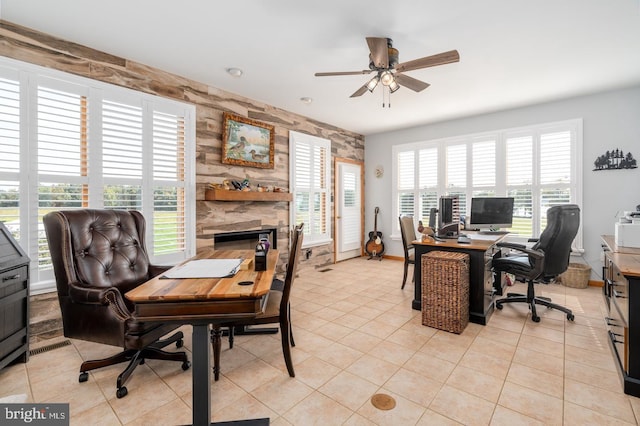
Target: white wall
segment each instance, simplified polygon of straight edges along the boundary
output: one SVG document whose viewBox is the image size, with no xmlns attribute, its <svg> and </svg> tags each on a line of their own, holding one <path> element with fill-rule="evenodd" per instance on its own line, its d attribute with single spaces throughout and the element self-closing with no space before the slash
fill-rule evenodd
<svg viewBox="0 0 640 426">
<path fill-rule="evenodd" d="M 640 203 L 640 169 L 593 171 L 593 161 L 608 150 L 617 149 L 632 153 L 640 164 L 640 85 L 630 88 L 524 107 L 493 113 L 366 136 L 365 145 L 366 184 L 365 189 L 366 231 L 373 230 L 373 208 L 379 205 L 378 230 L 383 233 L 386 255 L 403 256 L 400 239 L 390 239 L 392 227 L 398 219 L 392 209 L 392 149 L 393 145 L 516 127 L 577 118 L 583 118 L 583 198 L 582 213 L 585 251 L 584 260 L 592 266 L 592 279 L 600 279 L 602 263 L 601 259 L 600 234 L 613 234 L 616 213 L 621 210 L 634 210 Z M 384 175 L 380 178 L 374 177 L 374 169 L 378 164 L 384 167 Z"/>
</svg>

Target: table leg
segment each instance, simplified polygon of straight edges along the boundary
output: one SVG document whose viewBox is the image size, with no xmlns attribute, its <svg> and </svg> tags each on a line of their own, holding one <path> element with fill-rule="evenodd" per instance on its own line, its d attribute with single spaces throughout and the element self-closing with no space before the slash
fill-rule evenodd
<svg viewBox="0 0 640 426">
<path fill-rule="evenodd" d="M 209 324 L 193 324 L 192 347 L 193 351 L 192 358 L 192 397 L 193 403 L 192 410 L 193 426 L 199 426 L 210 425 L 211 421 L 211 375 L 210 360 L 211 354 L 209 340 Z"/>
</svg>

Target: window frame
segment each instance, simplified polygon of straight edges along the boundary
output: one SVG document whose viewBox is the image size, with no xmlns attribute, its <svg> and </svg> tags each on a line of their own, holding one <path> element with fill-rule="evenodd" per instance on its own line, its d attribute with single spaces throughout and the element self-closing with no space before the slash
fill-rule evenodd
<svg viewBox="0 0 640 426">
<path fill-rule="evenodd" d="M 499 130 L 404 144 L 400 144 L 392 146 L 392 208 L 399 216 L 399 193 L 414 193 L 414 217 L 422 218 L 420 210 L 420 195 L 427 190 L 419 187 L 420 175 L 419 152 L 423 149 L 437 148 L 438 168 L 437 197 L 448 195 L 452 189 L 465 192 L 466 207 L 468 210 L 474 190 L 482 190 L 493 189 L 495 196 L 507 196 L 508 190 L 514 187 L 506 185 L 507 165 L 506 142 L 508 138 L 523 135 L 531 135 L 533 142 L 533 183 L 527 186 L 532 189 L 532 200 L 534 206 L 532 238 L 539 237 L 542 216 L 540 209 L 541 191 L 550 185 L 540 183 L 540 146 L 541 136 L 561 131 L 570 131 L 570 180 L 568 184 L 571 202 L 581 206 L 583 193 L 582 182 L 582 158 L 583 140 L 582 136 L 583 122 L 581 118 Z M 492 188 L 485 185 L 473 186 L 473 144 L 485 142 L 490 139 L 495 141 L 495 184 Z M 447 146 L 466 144 L 466 187 L 447 188 L 447 160 L 446 156 Z M 398 156 L 412 150 L 414 154 L 414 184 L 412 189 L 399 189 Z M 583 242 L 582 227 L 581 225 L 574 243 L 574 251 L 583 253 Z M 392 239 L 400 238 L 398 220 L 392 222 Z M 510 235 L 509 240 L 516 242 L 524 242 L 530 237 Z M 428 191 L 434 191 L 432 186 Z"/>
<path fill-rule="evenodd" d="M 331 191 L 332 185 L 331 162 L 332 154 L 330 140 L 307 134 L 293 131 L 289 131 L 290 185 L 290 190 L 293 195 L 293 200 L 290 205 L 290 224 L 295 225 L 297 220 L 296 200 L 299 192 L 309 192 L 309 199 L 312 200 L 314 195 L 318 194 L 321 198 L 320 204 L 325 206 L 325 211 L 321 213 L 325 224 L 325 232 L 316 232 L 314 223 L 305 223 L 304 228 L 304 235 L 303 248 L 329 244 L 333 241 L 332 236 L 332 226 L 331 217 L 332 203 Z M 297 160 L 298 145 L 306 145 L 310 147 L 312 151 L 316 148 L 324 149 L 326 153 L 323 164 L 319 164 L 324 175 L 324 185 L 321 184 L 317 185 L 314 178 L 313 170 L 309 170 L 311 182 L 311 188 L 298 188 L 296 182 L 296 171 L 299 164 Z M 311 165 L 321 163 L 319 159 L 313 160 Z"/>
<path fill-rule="evenodd" d="M 37 174 L 38 154 L 38 89 L 42 87 L 69 92 L 86 96 L 89 111 L 86 123 L 87 136 L 82 148 L 87 148 L 86 161 L 89 172 L 84 175 L 50 175 L 57 183 L 81 183 L 89 189 L 89 195 L 82 207 L 93 208 L 104 208 L 103 187 L 108 184 L 129 183 L 125 177 L 120 181 L 102 176 L 102 100 L 123 102 L 140 106 L 143 110 L 142 163 L 142 180 L 143 192 L 140 210 L 146 218 L 147 225 L 145 237 L 150 260 L 155 263 L 172 264 L 192 257 L 195 253 L 195 210 L 186 207 L 195 203 L 195 105 L 145 93 L 8 58 L 2 57 L 0 61 L 0 77 L 18 81 L 20 88 L 19 114 L 20 142 L 19 169 L 33 171 L 29 173 L 19 173 L 19 243 L 30 256 L 30 292 L 34 294 L 56 291 L 52 268 L 39 268 L 38 245 L 43 230 L 38 207 L 40 182 L 47 182 L 47 175 Z M 175 115 L 184 125 L 184 139 L 181 144 L 184 154 L 181 167 L 182 173 L 171 183 L 184 192 L 184 210 L 179 213 L 184 227 L 184 247 L 167 254 L 154 255 L 154 188 L 170 181 L 166 180 L 159 184 L 153 175 L 154 160 L 151 154 L 153 150 L 153 119 L 156 112 Z M 0 172 L 0 178 L 7 180 L 10 176 Z"/>
</svg>

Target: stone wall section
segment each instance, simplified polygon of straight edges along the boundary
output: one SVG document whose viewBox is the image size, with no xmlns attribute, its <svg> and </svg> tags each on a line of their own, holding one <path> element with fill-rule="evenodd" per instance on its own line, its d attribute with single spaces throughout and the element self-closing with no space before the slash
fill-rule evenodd
<svg viewBox="0 0 640 426">
<path fill-rule="evenodd" d="M 278 227 L 278 247 L 283 252 L 281 265 L 285 265 L 288 248 L 288 230 L 293 227 L 289 222 L 289 202 L 225 202 L 204 200 L 204 192 L 209 183 L 219 183 L 226 179 L 248 179 L 252 182 L 289 189 L 289 166 L 288 139 L 290 130 L 309 134 L 331 140 L 332 156 L 364 162 L 364 136 L 225 91 L 170 73 L 4 21 L 0 21 L 0 55 L 11 58 L 144 92 L 194 104 L 196 108 L 196 222 L 197 249 L 213 245 L 211 233 L 260 228 L 260 226 Z M 275 126 L 275 166 L 273 170 L 221 164 L 222 113 L 226 111 Z M 311 258 L 301 258 L 300 270 L 310 267 L 321 268 L 334 262 L 333 244 L 313 248 Z M 51 311 L 46 306 L 36 311 Z M 55 301 L 55 298 L 41 298 L 41 300 Z"/>
</svg>

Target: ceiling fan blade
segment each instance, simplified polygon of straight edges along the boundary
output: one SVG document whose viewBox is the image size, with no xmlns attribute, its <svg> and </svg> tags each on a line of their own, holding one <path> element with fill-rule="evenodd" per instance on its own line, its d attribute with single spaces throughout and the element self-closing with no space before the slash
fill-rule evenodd
<svg viewBox="0 0 640 426">
<path fill-rule="evenodd" d="M 388 43 L 387 38 L 367 37 L 366 40 L 369 47 L 371 58 L 374 65 L 378 68 L 388 68 L 389 59 L 388 54 Z"/>
<path fill-rule="evenodd" d="M 351 98 L 356 97 L 358 97 L 364 94 L 368 89 L 366 84 L 361 87 L 355 92 L 350 96 Z"/>
<path fill-rule="evenodd" d="M 395 68 L 399 72 L 403 72 L 451 63 L 460 61 L 458 50 L 452 50 L 445 52 L 430 56 L 409 61 L 400 64 Z"/>
<path fill-rule="evenodd" d="M 430 84 L 419 80 L 409 76 L 402 74 L 396 73 L 395 76 L 397 83 L 414 91 L 419 92 L 425 89 L 430 86 Z"/>
<path fill-rule="evenodd" d="M 315 76 L 332 76 L 353 75 L 357 75 L 368 74 L 372 72 L 372 70 L 364 70 L 360 71 L 356 71 L 336 72 L 319 72 L 315 73 Z"/>
</svg>

